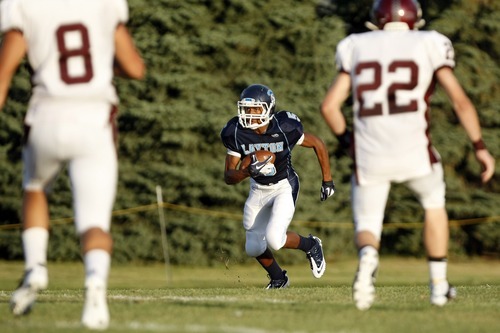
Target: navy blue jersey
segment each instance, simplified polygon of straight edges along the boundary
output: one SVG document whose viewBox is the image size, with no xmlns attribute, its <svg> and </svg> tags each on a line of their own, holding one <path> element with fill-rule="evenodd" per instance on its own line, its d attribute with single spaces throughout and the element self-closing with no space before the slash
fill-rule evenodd
<svg viewBox="0 0 500 333">
<path fill-rule="evenodd" d="M 291 158 L 291 153 L 293 148 L 302 137 L 304 133 L 302 124 L 299 119 L 294 113 L 286 111 L 280 111 L 274 115 L 268 126 L 266 133 L 262 134 L 258 134 L 254 130 L 245 128 L 240 125 L 237 116 L 231 119 L 225 126 L 220 133 L 221 139 L 229 154 L 240 157 L 242 159 L 246 156 L 257 150 L 267 150 L 272 152 L 276 155 L 276 159 L 274 163 L 277 171 L 274 176 L 259 176 L 254 178 L 258 183 L 265 184 L 276 183 L 283 179 L 289 179 L 295 177 L 295 172 L 292 165 Z"/>
</svg>

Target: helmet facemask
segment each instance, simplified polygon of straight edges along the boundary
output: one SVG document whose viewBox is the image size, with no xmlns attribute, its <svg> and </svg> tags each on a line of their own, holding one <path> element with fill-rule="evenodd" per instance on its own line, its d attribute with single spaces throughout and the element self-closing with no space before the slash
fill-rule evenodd
<svg viewBox="0 0 500 333">
<path fill-rule="evenodd" d="M 269 103 L 257 101 L 252 98 L 245 98 L 237 102 L 239 122 L 244 128 L 255 129 L 262 127 L 268 124 L 273 117 L 272 111 L 274 108 L 274 104 L 275 103 L 271 102 L 272 106 L 267 104 Z M 261 108 L 261 113 L 251 112 L 250 108 Z"/>
</svg>

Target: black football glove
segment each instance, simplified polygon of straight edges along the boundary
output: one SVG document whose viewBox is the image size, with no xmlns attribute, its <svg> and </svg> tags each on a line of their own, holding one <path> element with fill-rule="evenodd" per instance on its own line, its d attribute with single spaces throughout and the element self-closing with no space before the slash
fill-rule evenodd
<svg viewBox="0 0 500 333">
<path fill-rule="evenodd" d="M 320 198 L 321 201 L 325 201 L 328 197 L 332 196 L 335 192 L 335 185 L 333 181 L 324 181 L 322 182 Z"/>
<path fill-rule="evenodd" d="M 347 155 L 349 155 L 349 153 L 351 145 L 351 132 L 347 129 L 346 129 L 343 134 L 339 135 L 336 136 L 339 142 L 339 145 L 343 152 Z"/>
<path fill-rule="evenodd" d="M 272 156 L 270 156 L 265 160 L 261 162 L 257 160 L 257 159 L 254 153 L 252 156 L 252 163 L 248 166 L 248 170 L 251 177 L 254 178 L 260 175 L 261 171 L 264 167 L 272 158 Z"/>
</svg>

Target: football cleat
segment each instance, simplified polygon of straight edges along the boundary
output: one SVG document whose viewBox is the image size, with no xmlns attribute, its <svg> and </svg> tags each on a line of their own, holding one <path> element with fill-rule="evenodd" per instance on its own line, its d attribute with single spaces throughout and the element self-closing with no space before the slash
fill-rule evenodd
<svg viewBox="0 0 500 333">
<path fill-rule="evenodd" d="M 33 307 L 39 291 L 47 288 L 48 282 L 48 273 L 45 265 L 38 265 L 33 268 L 26 271 L 18 288 L 12 294 L 10 302 L 10 308 L 13 314 L 17 316 L 29 314 Z"/>
<path fill-rule="evenodd" d="M 357 308 L 362 311 L 367 310 L 371 307 L 375 299 L 375 287 L 374 285 L 378 268 L 378 254 L 366 254 L 360 258 L 360 260 L 353 284 L 353 300 Z"/>
<path fill-rule="evenodd" d="M 443 281 L 435 284 L 431 282 L 430 287 L 431 294 L 430 299 L 431 304 L 438 306 L 443 306 L 451 300 L 456 298 L 457 294 L 456 288 L 448 283 L 447 281 Z"/>
<path fill-rule="evenodd" d="M 307 252 L 306 251 L 306 256 L 310 263 L 310 267 L 312 271 L 314 277 L 319 278 L 324 274 L 326 267 L 326 262 L 323 255 L 322 244 L 321 240 L 317 237 L 310 235 L 309 234 L 309 238 L 315 239 L 316 244 Z"/>
<path fill-rule="evenodd" d="M 108 327 L 110 319 L 106 296 L 106 284 L 98 278 L 89 278 L 84 286 L 86 287 L 85 294 L 85 300 L 82 317 L 82 323 L 86 328 L 96 330 L 104 330 Z"/>
<path fill-rule="evenodd" d="M 287 271 L 285 269 L 283 272 L 283 279 L 272 280 L 272 278 L 269 283 L 265 289 L 280 289 L 287 288 L 289 285 L 289 279 L 287 275 Z"/>
</svg>

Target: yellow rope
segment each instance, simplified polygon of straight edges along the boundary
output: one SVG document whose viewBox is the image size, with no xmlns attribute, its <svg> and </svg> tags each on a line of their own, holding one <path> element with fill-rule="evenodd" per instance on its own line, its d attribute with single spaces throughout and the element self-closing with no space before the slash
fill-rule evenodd
<svg viewBox="0 0 500 333">
<path fill-rule="evenodd" d="M 199 215 L 240 220 L 242 219 L 242 214 L 231 213 L 192 207 L 184 206 L 164 202 L 160 205 L 165 209 Z M 338 228 L 343 229 L 352 229 L 354 225 L 350 222 L 316 221 L 306 221 L 294 220 L 293 224 L 309 227 Z M 467 219 L 457 220 L 450 220 L 448 224 L 452 227 L 458 227 L 468 225 L 487 223 L 492 223 L 500 221 L 500 216 L 494 216 L 492 217 L 487 217 Z M 113 211 L 111 216 L 119 216 L 128 215 L 140 212 L 154 210 L 158 208 L 158 204 L 150 204 L 131 208 Z M 423 227 L 423 222 L 392 222 L 384 224 L 384 229 L 418 229 Z M 73 222 L 74 217 L 61 218 L 50 220 L 50 225 L 61 225 Z M 20 229 L 22 224 L 7 224 L 5 225 L 0 225 L 0 230 Z"/>
</svg>

